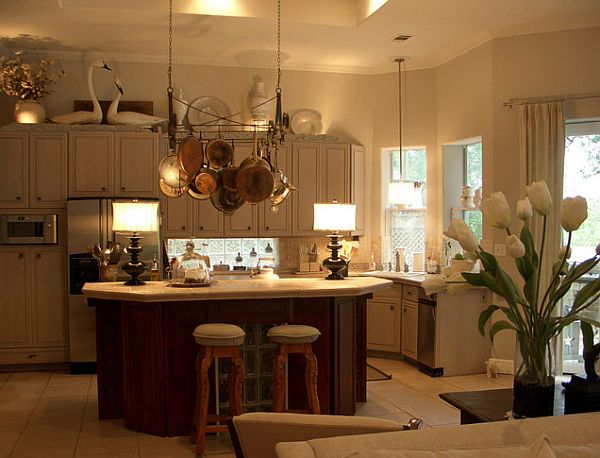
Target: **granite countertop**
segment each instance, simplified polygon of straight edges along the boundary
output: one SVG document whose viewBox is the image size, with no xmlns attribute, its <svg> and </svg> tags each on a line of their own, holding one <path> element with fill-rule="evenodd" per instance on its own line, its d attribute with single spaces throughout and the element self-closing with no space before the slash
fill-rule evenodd
<svg viewBox="0 0 600 458">
<path fill-rule="evenodd" d="M 425 279 L 428 274 L 425 272 L 409 272 L 377 271 L 371 271 L 358 274 L 363 277 L 368 277 L 388 279 L 396 283 L 400 283 L 409 284 L 413 285 L 420 286 Z"/>
<path fill-rule="evenodd" d="M 391 287 L 392 282 L 387 279 L 363 277 L 349 277 L 344 280 L 338 281 L 326 280 L 322 278 L 286 278 L 274 280 L 245 279 L 233 280 L 215 280 L 209 287 L 170 287 L 166 281 L 148 282 L 142 286 L 127 286 L 120 282 L 86 283 L 83 288 L 83 294 L 85 298 L 91 298 L 113 300 L 131 300 L 148 302 L 199 300 L 245 299 L 278 298 L 344 296 L 355 296 L 367 294 Z"/>
</svg>

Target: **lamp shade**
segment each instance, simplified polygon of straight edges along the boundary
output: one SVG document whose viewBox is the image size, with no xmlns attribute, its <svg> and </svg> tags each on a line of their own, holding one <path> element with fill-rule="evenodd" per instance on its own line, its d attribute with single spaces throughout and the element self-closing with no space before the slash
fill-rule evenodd
<svg viewBox="0 0 600 458">
<path fill-rule="evenodd" d="M 411 181 L 401 181 L 399 182 L 395 182 L 389 183 L 388 192 L 388 200 L 390 205 L 408 206 L 413 203 L 414 197 L 414 183 Z"/>
<path fill-rule="evenodd" d="M 328 230 L 347 231 L 356 229 L 356 206 L 353 204 L 327 203 L 314 203 L 314 222 L 313 226 L 314 230 Z"/>
<path fill-rule="evenodd" d="M 113 212 L 113 222 L 112 231 L 143 232 L 155 231 L 158 230 L 158 202 L 112 202 Z"/>
</svg>

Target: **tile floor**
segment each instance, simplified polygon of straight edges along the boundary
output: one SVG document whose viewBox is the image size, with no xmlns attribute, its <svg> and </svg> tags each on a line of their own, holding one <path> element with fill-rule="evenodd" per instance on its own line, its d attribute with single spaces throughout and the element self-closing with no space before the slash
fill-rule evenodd
<svg viewBox="0 0 600 458">
<path fill-rule="evenodd" d="M 0 458 L 59 457 L 129 458 L 194 457 L 194 449 L 187 437 L 163 438 L 134 432 L 126 429 L 120 420 L 99 421 L 97 417 L 96 377 L 91 375 L 73 375 L 55 372 L 24 372 L 20 373 L 0 373 Z M 512 387 L 512 377 L 506 375 L 490 380 L 485 374 L 455 377 L 431 378 L 421 373 L 408 363 L 400 361 L 370 358 L 370 362 L 380 369 L 392 374 L 392 380 L 368 382 L 368 402 L 359 404 L 357 414 L 387 418 L 403 422 L 414 416 L 423 419 L 427 427 L 434 427 L 459 424 L 459 412 L 441 400 L 437 395 L 442 392 Z M 211 458 L 234 458 L 228 436 L 224 434 L 219 437 L 209 436 L 207 443 L 207 455 Z"/>
</svg>

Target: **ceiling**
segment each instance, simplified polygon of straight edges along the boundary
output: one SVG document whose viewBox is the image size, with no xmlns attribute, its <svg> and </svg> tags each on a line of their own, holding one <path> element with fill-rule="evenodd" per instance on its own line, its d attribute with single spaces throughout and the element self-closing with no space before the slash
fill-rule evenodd
<svg viewBox="0 0 600 458">
<path fill-rule="evenodd" d="M 390 73 L 397 68 L 393 60 L 398 56 L 407 57 L 406 70 L 435 67 L 493 38 L 506 36 L 600 26 L 600 0 L 282 0 L 282 68 L 362 74 Z M 44 50 L 61 59 L 89 59 L 97 57 L 118 61 L 166 62 L 168 50 L 168 0 L 0 0 L 0 43 L 7 49 Z M 173 0 L 173 54 L 175 62 L 210 65 L 257 67 L 274 67 L 276 43 L 276 0 Z M 407 41 L 396 42 L 392 39 L 398 34 L 411 35 Z"/>
</svg>

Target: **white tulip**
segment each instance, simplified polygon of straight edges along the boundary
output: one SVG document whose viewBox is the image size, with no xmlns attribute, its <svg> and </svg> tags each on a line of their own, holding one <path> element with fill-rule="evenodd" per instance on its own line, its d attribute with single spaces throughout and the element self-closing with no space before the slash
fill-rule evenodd
<svg viewBox="0 0 600 458">
<path fill-rule="evenodd" d="M 569 232 L 576 231 L 587 218 L 588 215 L 587 210 L 587 203 L 586 199 L 580 196 L 577 196 L 573 198 L 568 197 L 563 199 L 561 206 L 561 225 L 563 229 Z"/>
<path fill-rule="evenodd" d="M 540 181 L 538 182 L 533 182 L 531 185 L 527 186 L 527 196 L 529 199 L 533 208 L 538 214 L 543 215 L 547 215 L 550 213 L 552 206 L 552 199 L 548 187 L 544 181 Z"/>
<path fill-rule="evenodd" d="M 499 191 L 500 192 L 495 192 L 481 202 L 480 207 L 483 214 L 490 224 L 494 227 L 501 229 L 505 229 L 509 227 L 511 223 L 511 213 L 509 205 L 503 192 Z"/>
<path fill-rule="evenodd" d="M 446 278 L 442 275 L 427 275 L 421 284 L 422 287 L 427 295 L 430 296 L 437 293 L 446 290 Z"/>
<path fill-rule="evenodd" d="M 571 247 L 568 247 L 568 252 L 566 246 L 564 246 L 560 249 L 558 257 L 561 261 L 565 256 L 565 251 L 566 253 L 566 259 L 570 259 L 572 254 L 572 252 Z"/>
<path fill-rule="evenodd" d="M 507 248 L 507 252 L 509 256 L 516 259 L 524 256 L 526 252 L 526 248 L 519 238 L 515 235 L 511 235 L 506 238 L 505 243 Z"/>
<path fill-rule="evenodd" d="M 526 197 L 522 200 L 517 201 L 516 213 L 518 218 L 524 221 L 530 219 L 533 215 L 533 210 L 531 204 L 528 197 Z"/>
<path fill-rule="evenodd" d="M 444 234 L 448 237 L 458 241 L 462 248 L 467 251 L 472 252 L 476 252 L 478 249 L 478 244 L 477 240 L 473 234 L 471 230 L 463 220 L 453 219 L 450 223 L 447 230 Z"/>
</svg>

